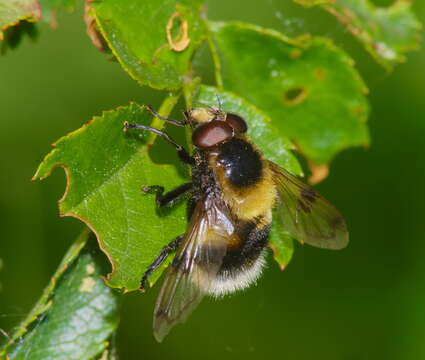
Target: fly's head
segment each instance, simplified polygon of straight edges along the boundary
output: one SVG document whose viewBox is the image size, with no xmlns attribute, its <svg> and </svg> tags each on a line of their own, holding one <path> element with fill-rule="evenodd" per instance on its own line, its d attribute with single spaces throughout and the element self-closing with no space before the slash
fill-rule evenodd
<svg viewBox="0 0 425 360">
<path fill-rule="evenodd" d="M 211 107 L 209 108 L 197 108 L 189 110 L 184 113 L 186 120 L 193 128 L 192 139 L 193 145 L 201 149 L 209 149 L 224 143 L 236 136 L 243 135 L 247 130 L 247 124 L 243 118 L 233 113 L 227 113 L 218 108 Z"/>
</svg>

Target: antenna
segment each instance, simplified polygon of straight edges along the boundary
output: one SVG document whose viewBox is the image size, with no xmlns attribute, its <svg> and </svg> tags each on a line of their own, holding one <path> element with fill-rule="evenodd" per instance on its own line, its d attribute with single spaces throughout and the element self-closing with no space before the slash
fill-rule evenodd
<svg viewBox="0 0 425 360">
<path fill-rule="evenodd" d="M 218 105 L 220 112 L 222 109 L 222 104 L 219 96 L 216 92 L 217 103 L 218 101 Z"/>
</svg>

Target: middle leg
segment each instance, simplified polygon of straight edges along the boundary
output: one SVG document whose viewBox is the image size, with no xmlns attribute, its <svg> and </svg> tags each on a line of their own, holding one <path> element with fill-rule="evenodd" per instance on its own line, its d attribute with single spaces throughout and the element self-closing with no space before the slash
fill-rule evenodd
<svg viewBox="0 0 425 360">
<path fill-rule="evenodd" d="M 157 268 L 161 266 L 161 265 L 169 255 L 169 254 L 177 249 L 181 242 L 184 236 L 184 233 L 176 238 L 166 246 L 164 247 L 159 255 L 148 268 L 141 279 L 140 288 L 141 291 L 145 291 L 148 278 Z"/>
<path fill-rule="evenodd" d="M 186 183 L 181 185 L 167 193 L 164 194 L 164 187 L 156 185 L 150 186 L 146 186 L 142 187 L 142 191 L 146 193 L 156 193 L 156 203 L 159 208 L 166 206 L 169 207 L 173 205 L 177 201 L 191 190 L 194 184 L 190 183 Z"/>
</svg>

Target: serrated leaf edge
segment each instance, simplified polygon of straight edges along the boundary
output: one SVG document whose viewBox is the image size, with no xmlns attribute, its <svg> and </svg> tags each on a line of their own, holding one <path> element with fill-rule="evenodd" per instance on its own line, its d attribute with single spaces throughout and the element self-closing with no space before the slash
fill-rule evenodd
<svg viewBox="0 0 425 360">
<path fill-rule="evenodd" d="M 3 32 L 8 29 L 14 26 L 17 26 L 22 20 L 26 20 L 30 22 L 36 22 L 42 19 L 42 9 L 41 5 L 38 0 L 34 0 L 34 4 L 36 7 L 36 9 L 32 10 L 32 12 L 17 18 L 14 22 L 11 22 L 2 26 L 0 29 L 0 41 L 4 39 L 4 37 Z"/>
<path fill-rule="evenodd" d="M 104 241 L 95 228 L 87 219 L 71 211 L 65 211 L 63 207 L 63 203 L 66 199 L 72 185 L 72 175 L 69 168 L 66 164 L 56 164 L 50 167 L 46 175 L 40 177 L 38 175 L 43 166 L 59 149 L 54 148 L 49 154 L 47 154 L 39 166 L 35 174 L 32 178 L 33 181 L 38 180 L 43 180 L 50 176 L 56 168 L 62 168 L 64 171 L 66 179 L 66 184 L 64 193 L 58 201 L 59 213 L 60 217 L 73 217 L 83 222 L 95 235 L 100 248 L 107 257 L 112 267 L 111 271 L 104 279 L 108 286 L 118 288 L 111 285 L 110 280 L 118 270 L 118 265 L 106 249 Z M 91 123 L 99 119 L 101 119 L 107 114 L 111 114 L 117 111 L 124 110 L 130 106 L 135 105 L 145 110 L 145 105 L 140 105 L 135 102 L 130 102 L 130 104 L 126 106 L 120 106 L 115 109 L 103 111 L 101 116 L 95 116 L 79 128 L 60 138 L 53 146 L 55 147 L 69 138 L 81 133 L 86 130 Z M 102 186 L 107 183 L 119 172 L 128 166 L 135 158 L 133 155 L 127 162 L 114 172 L 114 174 L 99 186 Z M 148 143 L 138 148 L 138 153 L 143 153 L 148 156 L 149 147 L 153 144 Z M 165 167 L 171 167 L 174 165 L 166 164 L 161 164 L 155 163 L 156 166 Z M 126 287 L 118 287 L 125 293 L 129 291 Z M 93 195 L 93 192 L 84 198 L 86 199 Z M 80 204 L 73 207 L 74 208 Z"/>
</svg>

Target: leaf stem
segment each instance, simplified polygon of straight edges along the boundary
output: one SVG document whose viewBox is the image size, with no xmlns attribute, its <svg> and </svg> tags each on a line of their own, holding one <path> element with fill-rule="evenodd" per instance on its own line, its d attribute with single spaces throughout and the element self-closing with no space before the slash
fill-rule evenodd
<svg viewBox="0 0 425 360">
<path fill-rule="evenodd" d="M 158 113 L 163 116 L 168 117 L 171 112 L 177 103 L 181 95 L 181 91 L 176 92 L 169 92 L 168 95 L 164 99 L 158 110 Z M 162 129 L 164 126 L 164 121 L 154 116 L 150 126 L 157 129 Z M 150 145 L 153 144 L 155 140 L 157 135 L 153 133 L 150 133 L 149 141 L 146 143 Z"/>
<path fill-rule="evenodd" d="M 221 91 L 224 89 L 223 85 L 223 81 L 221 73 L 221 63 L 217 47 L 212 36 L 212 34 L 211 30 L 207 21 L 205 21 L 206 26 L 207 30 L 207 36 L 209 48 L 210 50 L 214 65 L 214 72 L 216 81 L 216 85 L 219 90 Z"/>
<path fill-rule="evenodd" d="M 194 107 L 193 104 L 193 100 L 194 94 L 197 94 L 201 81 L 200 77 L 196 77 L 185 83 L 183 87 L 183 92 L 187 109 L 191 109 Z M 188 148 L 189 152 L 193 152 L 192 139 L 192 129 L 190 126 L 186 126 L 185 133 L 186 137 L 186 141 L 188 145 Z"/>
</svg>

